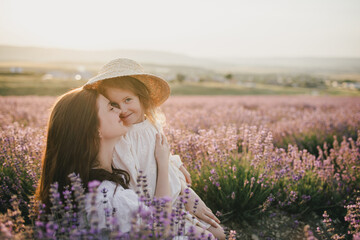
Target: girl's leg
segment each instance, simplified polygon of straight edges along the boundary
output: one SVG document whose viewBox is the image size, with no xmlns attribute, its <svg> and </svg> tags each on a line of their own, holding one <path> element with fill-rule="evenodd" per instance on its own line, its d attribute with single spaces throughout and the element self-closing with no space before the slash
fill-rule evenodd
<svg viewBox="0 0 360 240">
<path fill-rule="evenodd" d="M 212 233 L 205 229 L 199 226 L 193 226 L 194 228 L 194 232 L 195 238 L 203 239 L 207 239 L 208 236 L 210 236 L 210 239 L 215 239 L 214 235 Z"/>
</svg>

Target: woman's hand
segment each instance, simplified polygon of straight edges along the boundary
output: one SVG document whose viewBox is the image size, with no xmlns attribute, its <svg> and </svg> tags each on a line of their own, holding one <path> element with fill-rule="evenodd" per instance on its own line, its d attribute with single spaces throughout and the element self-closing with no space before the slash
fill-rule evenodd
<svg viewBox="0 0 360 240">
<path fill-rule="evenodd" d="M 170 148 L 165 136 L 162 134 L 156 134 L 155 154 L 155 158 L 158 166 L 158 169 L 168 169 L 169 160 L 170 152 Z"/>
<path fill-rule="evenodd" d="M 185 176 L 186 182 L 186 183 L 191 185 L 192 182 L 190 173 L 188 172 L 184 166 L 185 165 L 181 165 L 179 169 L 183 174 Z"/>
</svg>

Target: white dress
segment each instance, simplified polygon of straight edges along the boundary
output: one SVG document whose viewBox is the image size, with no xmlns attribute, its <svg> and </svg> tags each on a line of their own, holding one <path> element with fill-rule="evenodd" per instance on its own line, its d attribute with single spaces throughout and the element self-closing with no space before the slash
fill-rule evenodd
<svg viewBox="0 0 360 240">
<path fill-rule="evenodd" d="M 137 189 L 137 178 L 141 169 L 143 175 L 145 175 L 147 179 L 148 189 L 151 199 L 154 197 L 156 187 L 157 171 L 157 166 L 154 153 L 156 140 L 156 134 L 161 132 L 161 127 L 156 128 L 150 121 L 144 120 L 143 122 L 132 125 L 125 136 L 124 136 L 116 143 L 113 158 L 113 166 L 116 168 L 122 169 L 126 171 L 130 174 L 130 180 L 129 187 L 132 189 Z M 169 174 L 169 182 L 171 190 L 172 203 L 174 204 L 181 191 L 181 181 L 185 181 L 185 177 L 179 169 L 182 164 L 179 155 L 170 155 Z"/>
<path fill-rule="evenodd" d="M 147 176 L 147 187 L 151 200 L 155 194 L 157 175 L 157 166 L 154 151 L 155 153 L 156 134 L 163 132 L 160 126 L 155 127 L 149 120 L 144 120 L 144 121 L 133 125 L 130 127 L 126 135 L 124 136 L 116 143 L 113 158 L 113 167 L 127 171 L 130 175 L 130 181 L 129 185 L 130 189 L 138 190 L 142 190 L 137 188 L 137 179 L 139 175 L 139 171 L 141 170 L 143 175 Z M 172 204 L 175 208 L 181 191 L 181 181 L 186 182 L 185 176 L 183 174 L 179 169 L 182 164 L 179 155 L 170 155 L 169 174 L 169 181 L 171 193 Z M 186 225 L 185 229 L 187 229 L 192 225 L 197 225 L 203 228 L 208 229 L 211 225 L 203 221 L 196 218 L 194 219 L 190 213 L 186 212 Z"/>
<path fill-rule="evenodd" d="M 146 205 L 141 203 L 137 194 L 131 189 L 124 189 L 120 184 L 116 188 L 116 184 L 113 182 L 105 180 L 101 182 L 97 189 L 96 197 L 95 203 L 91 204 L 92 200 L 92 193 L 87 193 L 85 200 L 85 209 L 87 214 L 87 218 L 91 224 L 92 212 L 96 212 L 95 221 L 97 222 L 99 231 L 106 230 L 116 230 L 115 228 L 117 225 L 122 233 L 129 233 L 132 226 L 134 217 L 139 211 L 140 203 L 142 210 L 151 211 Z M 187 220 L 185 221 L 185 232 L 188 232 L 193 223 Z M 171 239 L 174 240 L 186 240 L 189 238 L 185 236 L 176 236 Z M 140 226 L 142 221 L 141 217 L 136 218 L 136 225 Z M 108 239 L 106 231 L 101 235 L 100 239 Z M 112 218 L 116 219 L 116 226 L 111 219 Z M 107 191 L 105 197 L 103 191 L 103 190 Z"/>
<path fill-rule="evenodd" d="M 102 181 L 98 188 L 96 199 L 95 206 L 97 210 L 98 223 L 98 227 L 101 231 L 101 229 L 113 228 L 113 224 L 109 223 L 107 224 L 108 218 L 105 213 L 105 209 L 110 210 L 110 217 L 114 208 L 115 209 L 114 216 L 117 220 L 117 224 L 119 225 L 121 232 L 125 233 L 131 231 L 131 221 L 133 217 L 134 212 L 137 212 L 139 208 L 139 203 L 138 196 L 133 190 L 129 189 L 125 189 L 119 184 L 117 188 L 115 193 L 116 183 L 109 181 Z M 90 213 L 92 209 L 90 194 L 87 194 L 85 208 L 88 215 L 88 220 L 90 217 Z M 101 191 L 105 188 L 107 192 L 105 199 L 103 193 Z M 108 200 L 104 203 L 104 199 Z"/>
</svg>

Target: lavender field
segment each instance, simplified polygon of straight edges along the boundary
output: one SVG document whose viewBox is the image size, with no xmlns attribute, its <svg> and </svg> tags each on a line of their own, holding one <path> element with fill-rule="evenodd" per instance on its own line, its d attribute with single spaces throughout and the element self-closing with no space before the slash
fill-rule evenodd
<svg viewBox="0 0 360 240">
<path fill-rule="evenodd" d="M 186 167 L 191 173 L 193 182 L 192 187 L 222 221 L 224 225 L 236 230 L 240 239 L 251 238 L 251 233 L 262 239 L 295 239 L 289 235 L 280 238 L 280 228 L 274 226 L 271 232 L 254 227 L 261 219 L 285 213 L 292 218 L 286 223 L 289 230 L 300 230 L 306 239 L 360 239 L 360 98 L 354 97 L 267 96 L 219 96 L 213 97 L 207 96 L 197 97 L 173 96 L 163 105 L 162 109 L 166 117 L 165 131 L 174 154 L 179 154 Z M 55 97 L 0 97 L 0 194 L 1 230 L 0 237 L 11 232 L 16 235 L 27 229 L 32 209 L 28 206 L 40 176 L 41 156 L 44 145 L 46 124 Z M 14 211 L 11 198 L 16 195 L 19 208 L 25 221 L 25 227 L 18 227 L 24 223 L 16 220 L 20 212 Z M 321 221 L 309 221 L 317 218 Z"/>
</svg>

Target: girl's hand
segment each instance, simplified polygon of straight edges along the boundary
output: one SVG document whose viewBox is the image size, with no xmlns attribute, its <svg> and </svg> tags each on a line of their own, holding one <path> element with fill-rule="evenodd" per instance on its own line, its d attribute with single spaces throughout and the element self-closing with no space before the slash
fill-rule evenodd
<svg viewBox="0 0 360 240">
<path fill-rule="evenodd" d="M 199 202 L 198 206 L 195 213 L 195 216 L 211 225 L 216 228 L 220 222 L 220 220 L 212 213 L 211 209 L 206 206 L 204 202 L 200 199 Z"/>
<path fill-rule="evenodd" d="M 170 148 L 165 136 L 162 133 L 161 136 L 158 132 L 158 134 L 156 134 L 155 156 L 156 161 L 158 166 L 158 168 L 168 168 L 170 152 Z"/>
<path fill-rule="evenodd" d="M 186 183 L 191 185 L 192 182 L 190 173 L 188 172 L 184 166 L 185 165 L 181 165 L 179 169 L 183 174 L 185 176 L 186 182 Z"/>
<path fill-rule="evenodd" d="M 185 205 L 186 210 L 187 210 L 194 215 L 200 219 L 206 222 L 212 226 L 216 228 L 220 222 L 218 218 L 212 213 L 211 209 L 206 206 L 206 205 L 194 191 L 190 188 L 188 188 L 189 190 L 189 197 L 188 201 Z M 197 206 L 194 213 L 194 206 L 197 205 Z M 194 203 L 197 202 L 197 204 Z"/>
</svg>

